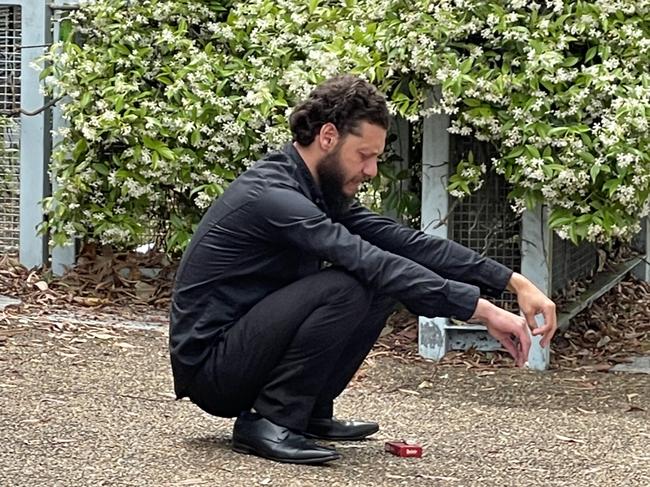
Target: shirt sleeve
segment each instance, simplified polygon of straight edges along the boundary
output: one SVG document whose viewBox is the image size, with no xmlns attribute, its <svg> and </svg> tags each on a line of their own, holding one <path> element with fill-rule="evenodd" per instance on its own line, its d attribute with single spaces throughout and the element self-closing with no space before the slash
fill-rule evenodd
<svg viewBox="0 0 650 487">
<path fill-rule="evenodd" d="M 451 240 L 429 235 L 402 225 L 389 218 L 374 213 L 356 202 L 347 214 L 338 221 L 350 231 L 376 246 L 407 258 L 437 273 L 442 277 L 475 285 L 479 287 L 484 294 L 494 297 L 500 296 L 506 288 L 513 271 L 507 267 Z"/>
<path fill-rule="evenodd" d="M 430 317 L 453 317 L 463 320 L 469 319 L 474 313 L 480 293 L 477 286 L 445 278 L 432 270 L 411 259 L 372 244 L 357 234 L 351 233 L 343 224 L 333 221 L 319 208 L 301 193 L 288 189 L 268 189 L 257 201 L 255 211 L 260 233 L 279 245 L 291 245 L 345 268 L 365 284 L 395 297 L 414 313 Z"/>
</svg>

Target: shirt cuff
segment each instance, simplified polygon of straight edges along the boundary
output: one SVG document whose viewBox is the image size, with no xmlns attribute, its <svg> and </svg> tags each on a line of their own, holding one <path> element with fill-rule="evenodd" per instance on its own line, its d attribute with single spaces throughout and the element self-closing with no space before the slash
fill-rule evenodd
<svg viewBox="0 0 650 487">
<path fill-rule="evenodd" d="M 446 317 L 454 318 L 463 321 L 469 320 L 475 312 L 480 294 L 480 289 L 476 286 L 455 281 L 449 280 L 448 283 L 449 290 L 448 295 L 448 305 Z"/>
<path fill-rule="evenodd" d="M 484 277 L 484 281 L 490 283 L 480 287 L 482 291 L 485 295 L 496 298 L 500 296 L 505 290 L 514 271 L 492 259 L 487 259 L 483 265 L 481 271 Z"/>
</svg>

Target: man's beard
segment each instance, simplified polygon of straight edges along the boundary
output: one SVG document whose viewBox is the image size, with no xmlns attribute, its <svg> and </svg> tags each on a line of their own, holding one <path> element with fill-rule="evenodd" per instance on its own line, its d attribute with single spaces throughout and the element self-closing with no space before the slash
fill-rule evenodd
<svg viewBox="0 0 650 487">
<path fill-rule="evenodd" d="M 345 182 L 345 176 L 341 168 L 340 153 L 339 149 L 334 151 L 324 156 L 319 162 L 317 166 L 317 172 L 320 184 L 320 188 L 327 207 L 333 218 L 346 212 L 354 200 L 354 196 L 348 196 L 344 194 L 343 189 Z"/>
</svg>

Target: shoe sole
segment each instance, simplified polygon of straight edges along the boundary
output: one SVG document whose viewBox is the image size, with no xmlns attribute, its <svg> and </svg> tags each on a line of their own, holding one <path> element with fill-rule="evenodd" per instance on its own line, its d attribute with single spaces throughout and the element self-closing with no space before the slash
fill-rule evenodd
<svg viewBox="0 0 650 487">
<path fill-rule="evenodd" d="M 301 433 L 306 437 L 312 439 L 316 439 L 330 441 L 358 441 L 366 439 L 369 436 L 378 432 L 379 428 L 374 431 L 370 432 L 360 435 L 352 437 L 348 436 L 321 436 L 305 432 Z"/>
<path fill-rule="evenodd" d="M 263 458 L 283 463 L 289 463 L 311 465 L 317 465 L 340 459 L 342 455 L 337 454 L 327 457 L 296 459 L 289 459 L 263 454 L 248 446 L 240 443 L 233 443 L 232 450 L 238 453 L 254 455 Z"/>
</svg>

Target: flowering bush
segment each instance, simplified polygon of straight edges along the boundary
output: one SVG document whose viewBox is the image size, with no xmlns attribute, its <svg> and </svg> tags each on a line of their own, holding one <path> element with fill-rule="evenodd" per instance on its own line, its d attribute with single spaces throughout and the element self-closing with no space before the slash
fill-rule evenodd
<svg viewBox="0 0 650 487">
<path fill-rule="evenodd" d="M 173 0 L 98 0 L 71 14 L 73 34 L 50 50 L 43 76 L 51 95 L 67 95 L 61 107 L 70 127 L 63 129 L 64 140 L 55 150 L 51 169 L 60 189 L 44 203 L 49 218 L 44 227 L 58 244 L 74 236 L 131 246 L 149 233 L 162 234 L 168 251 L 182 250 L 205 208 L 242 171 L 263 152 L 288 140 L 287 119 L 290 107 L 324 78 L 346 71 L 361 75 L 388 94 L 390 110 L 415 123 L 427 115 L 443 112 L 453 115 L 450 131 L 493 143 L 501 156 L 490 165 L 513 185 L 512 202 L 518 212 L 544 201 L 551 208 L 551 224 L 563 238 L 607 241 L 614 237 L 627 238 L 637 231 L 639 217 L 647 214 L 650 183 L 648 116 L 650 109 L 650 6 L 644 1 L 609 0 L 583 1 L 359 0 L 355 1 L 255 0 L 244 2 Z M 487 167 L 469 157 L 460 163 L 448 186 L 452 195 L 461 197 L 479 187 Z M 435 87 L 441 96 L 429 100 Z"/>
</svg>

